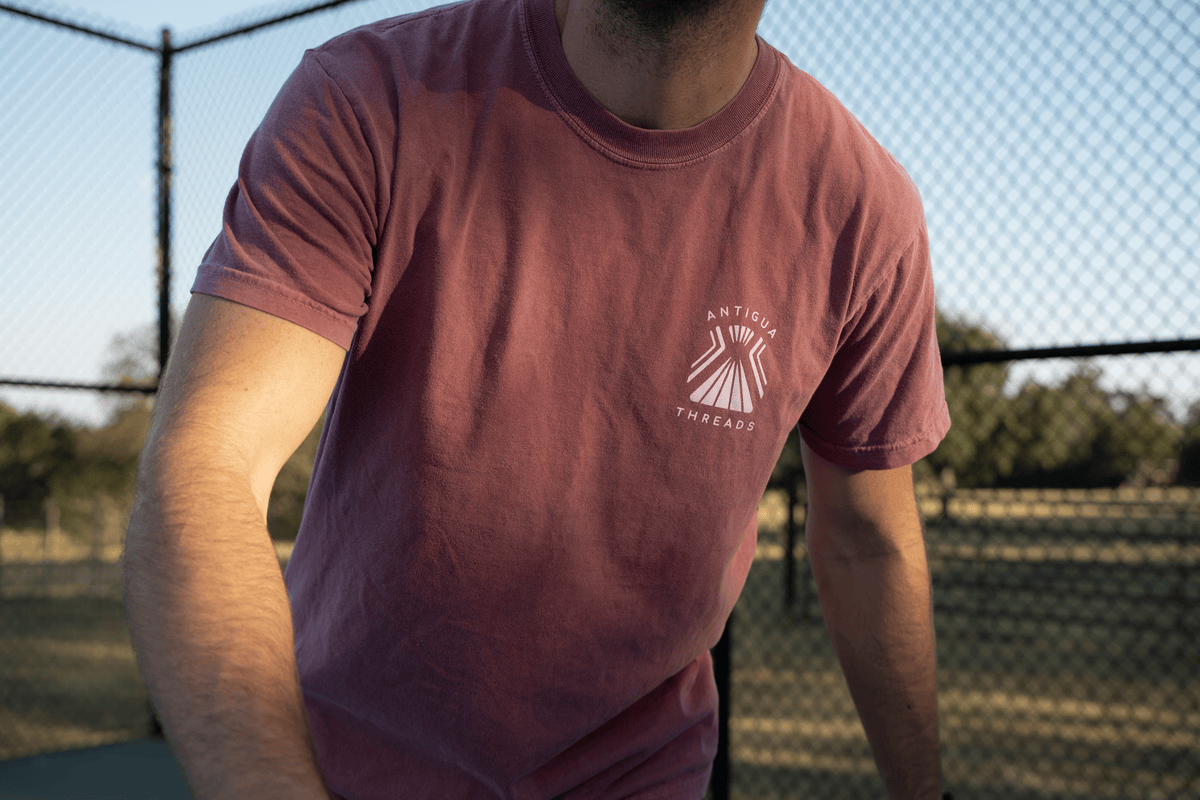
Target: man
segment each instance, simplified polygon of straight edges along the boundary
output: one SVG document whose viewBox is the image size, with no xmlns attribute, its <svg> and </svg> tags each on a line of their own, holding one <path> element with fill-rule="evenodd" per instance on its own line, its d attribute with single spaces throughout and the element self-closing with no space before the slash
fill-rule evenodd
<svg viewBox="0 0 1200 800">
<path fill-rule="evenodd" d="M 219 235 L 202 263 L 144 453 L 125 552 L 126 600 L 139 661 L 170 741 L 198 798 L 701 798 L 716 748 L 716 696 L 710 656 L 754 557 L 757 502 L 789 430 L 800 421 L 810 499 L 807 539 L 829 630 L 891 797 L 937 798 L 939 767 L 929 578 L 908 465 L 932 450 L 948 428 L 933 322 L 933 295 L 920 199 L 907 176 L 831 96 L 755 35 L 764 0 L 476 0 L 365 26 L 307 53 L 247 146 Z M 327 415 L 302 527 L 283 582 L 264 523 L 272 480 L 325 408 Z"/>
</svg>

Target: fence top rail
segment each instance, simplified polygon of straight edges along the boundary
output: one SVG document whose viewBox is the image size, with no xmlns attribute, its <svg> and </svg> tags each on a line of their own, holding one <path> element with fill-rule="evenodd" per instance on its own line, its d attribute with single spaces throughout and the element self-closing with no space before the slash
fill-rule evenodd
<svg viewBox="0 0 1200 800">
<path fill-rule="evenodd" d="M 1066 346 L 1055 346 L 1014 350 L 942 351 L 942 362 L 944 366 L 965 366 L 979 364 L 1026 360 L 1081 357 L 1200 351 L 1200 338 L 1189 339 Z"/>
<path fill-rule="evenodd" d="M 150 52 L 160 52 L 160 47 L 121 36 L 116 34 L 85 26 L 18 7 L 5 3 L 0 3 L 0 11 L 4 11 L 68 29 L 70 30 Z"/>
<path fill-rule="evenodd" d="M 326 0 L 326 1 L 289 12 L 254 23 L 235 28 L 200 39 L 182 44 L 171 48 L 173 53 L 181 53 L 219 42 L 236 36 L 248 34 L 260 29 L 272 26 L 298 18 L 326 10 L 358 0 Z"/>
<path fill-rule="evenodd" d="M 12 386 L 30 388 L 61 389 L 68 389 L 107 392 L 157 394 L 158 384 L 146 385 L 112 384 L 93 383 L 62 381 L 51 381 L 31 379 L 0 378 L 0 386 Z"/>
<path fill-rule="evenodd" d="M 176 46 L 166 46 L 172 54 L 177 54 L 196 49 L 231 38 L 349 3 L 359 0 L 327 0 L 320 3 L 253 23 L 231 29 L 193 41 Z M 36 12 L 6 3 L 0 2 L 0 10 L 106 40 L 154 53 L 163 54 L 164 45 L 146 43 L 63 19 Z"/>
</svg>

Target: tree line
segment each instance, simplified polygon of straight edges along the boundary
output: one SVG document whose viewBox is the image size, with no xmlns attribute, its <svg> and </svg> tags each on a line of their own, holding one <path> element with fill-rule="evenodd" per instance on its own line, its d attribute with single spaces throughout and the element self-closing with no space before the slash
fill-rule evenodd
<svg viewBox="0 0 1200 800">
<path fill-rule="evenodd" d="M 1103 389 L 1101 369 L 1083 359 L 1073 371 L 1055 385 L 1044 385 L 1031 380 L 1014 389 L 1009 387 L 1011 367 L 1008 363 L 948 367 L 945 371 L 945 391 L 953 426 L 936 451 L 913 467 L 916 480 L 936 480 L 949 476 L 961 488 L 1011 487 L 1098 488 L 1131 484 L 1200 486 L 1200 402 L 1193 404 L 1183 420 L 1175 420 L 1164 398 L 1141 392 Z M 1006 344 L 986 327 L 937 313 L 937 339 L 942 352 L 1006 349 Z M 803 478 L 797 435 L 792 434 L 772 477 L 771 485 L 781 489 Z"/>
<path fill-rule="evenodd" d="M 3 501 L 0 525 L 12 528 L 42 528 L 50 505 L 57 509 L 62 529 L 81 534 L 92 524 L 93 500 L 99 495 L 112 499 L 124 519 L 132 506 L 138 458 L 150 423 L 153 402 L 146 399 L 121 404 L 102 426 L 89 427 L 32 412 L 20 413 L 0 401 L 0 497 Z M 281 471 L 272 492 L 268 512 L 268 527 L 275 538 L 293 538 L 298 529 L 321 426 L 319 422 Z"/>
<path fill-rule="evenodd" d="M 945 369 L 945 388 L 953 426 L 937 450 L 914 467 L 917 480 L 936 480 L 951 473 L 958 487 L 1109 487 L 1132 483 L 1200 485 L 1200 403 L 1193 405 L 1185 420 L 1174 420 L 1164 399 L 1141 392 L 1105 390 L 1099 369 L 1085 361 L 1055 386 L 1029 381 L 1014 390 L 1009 387 L 1009 364 L 985 364 Z M 91 502 L 98 494 L 113 498 L 123 514 L 132 504 L 137 461 L 152 415 L 153 399 L 136 396 L 113 401 L 105 423 L 91 427 L 32 412 L 21 413 L 0 402 L 0 496 L 5 527 L 42 527 L 49 503 L 58 508 L 63 529 L 81 531 L 89 525 Z M 274 538 L 293 538 L 298 528 L 321 427 L 320 421 L 282 470 L 271 495 L 267 524 Z M 153 379 L 157 361 L 153 326 L 115 337 L 104 372 L 110 379 L 139 385 Z M 943 351 L 1004 348 L 1004 343 L 983 326 L 938 315 L 937 336 Z M 772 477 L 771 486 L 784 488 L 803 479 L 796 435 L 791 436 Z"/>
<path fill-rule="evenodd" d="M 1200 484 L 1200 404 L 1193 404 L 1184 420 L 1175 420 L 1165 399 L 1144 391 L 1108 390 L 1101 386 L 1102 371 L 1091 362 L 1083 360 L 1058 384 L 1045 385 L 1029 380 L 1014 391 L 1005 391 L 1010 378 L 1010 363 L 950 367 L 945 370 L 945 388 L 953 426 L 938 450 L 925 460 L 930 471 L 953 470 L 960 487 L 1113 487 L 1125 484 Z M 1005 348 L 1005 343 L 982 326 L 937 315 L 938 342 L 944 352 Z"/>
<path fill-rule="evenodd" d="M 136 393 L 110 400 L 106 421 L 98 426 L 81 425 L 50 415 L 31 412 L 20 413 L 0 401 L 0 525 L 13 528 L 42 528 L 47 518 L 47 507 L 53 504 L 63 530 L 83 534 L 93 523 L 93 501 L 98 494 L 110 498 L 125 519 L 133 503 L 138 459 L 151 422 L 153 399 Z M 272 492 L 268 509 L 268 528 L 274 538 L 294 538 L 299 525 L 323 420 L 318 423 L 282 468 Z M 157 374 L 158 327 L 148 324 L 113 337 L 101 372 L 105 379 L 119 385 L 142 386 L 153 383 Z M 173 319 L 173 328 L 178 329 L 178 319 Z"/>
</svg>

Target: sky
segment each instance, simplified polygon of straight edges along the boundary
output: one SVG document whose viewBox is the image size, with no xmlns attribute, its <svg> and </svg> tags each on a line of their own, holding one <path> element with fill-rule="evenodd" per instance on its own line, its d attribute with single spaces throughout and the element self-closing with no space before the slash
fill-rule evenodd
<svg viewBox="0 0 1200 800">
<path fill-rule="evenodd" d="M 988 327 L 1014 348 L 1200 336 L 1200 91 L 1200 9 L 1193 0 L 1021 0 L 966 4 L 952 0 L 769 0 L 759 33 L 829 88 L 904 165 L 923 194 L 940 307 Z M 156 56 L 0 15 L 0 73 L 25 76 L 0 88 L 0 376 L 98 382 L 113 337 L 156 319 L 155 168 Z M 351 27 L 434 4 L 425 0 L 363 0 L 271 30 L 180 55 L 175 60 L 174 123 L 173 306 L 182 311 L 196 267 L 215 234 L 243 145 L 304 51 Z M 188 2 L 22 0 L 25 7 L 154 43 L 167 25 L 176 43 L 301 7 L 302 3 Z M 1200 356 L 1135 356 L 1102 361 L 1108 384 L 1170 396 L 1178 408 L 1200 398 Z M 109 407 L 94 393 L 0 388 L 0 401 L 99 423 Z M 1013 374 L 1053 381 L 1072 365 L 1062 360 L 1015 366 Z"/>
</svg>

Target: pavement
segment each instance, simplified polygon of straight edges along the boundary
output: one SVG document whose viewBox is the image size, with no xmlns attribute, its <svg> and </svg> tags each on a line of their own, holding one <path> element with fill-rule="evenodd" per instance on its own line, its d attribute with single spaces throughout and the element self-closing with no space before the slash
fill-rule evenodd
<svg viewBox="0 0 1200 800">
<path fill-rule="evenodd" d="M 0 762 L 0 800 L 191 800 L 192 796 L 180 767 L 165 740 L 147 738 L 124 743 L 28 757 Z"/>
</svg>

